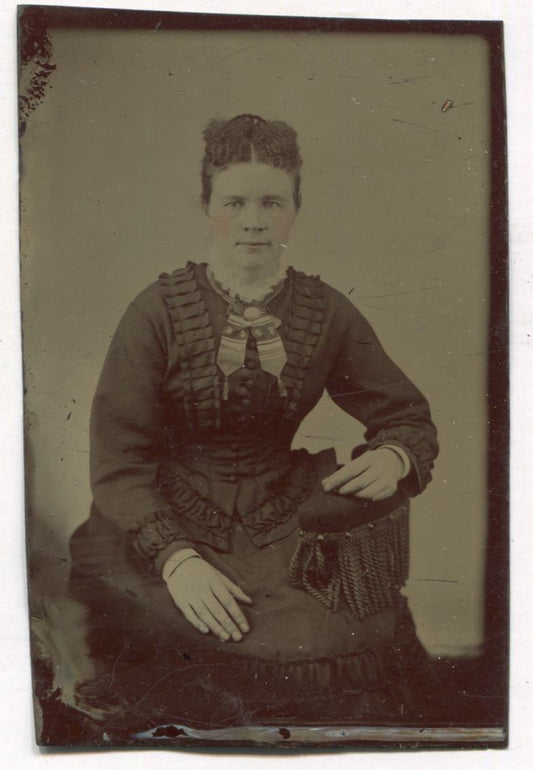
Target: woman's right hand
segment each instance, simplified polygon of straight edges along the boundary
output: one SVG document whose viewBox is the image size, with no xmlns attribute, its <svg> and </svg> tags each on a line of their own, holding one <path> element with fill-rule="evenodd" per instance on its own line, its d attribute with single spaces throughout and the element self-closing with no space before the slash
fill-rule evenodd
<svg viewBox="0 0 533 770">
<path fill-rule="evenodd" d="M 238 586 L 203 559 L 195 557 L 188 559 L 178 566 L 166 580 L 168 589 L 174 602 L 189 622 L 204 634 L 212 632 L 222 641 L 240 641 L 244 633 L 249 632 L 249 626 L 236 600 L 250 605 L 253 601 Z"/>
</svg>

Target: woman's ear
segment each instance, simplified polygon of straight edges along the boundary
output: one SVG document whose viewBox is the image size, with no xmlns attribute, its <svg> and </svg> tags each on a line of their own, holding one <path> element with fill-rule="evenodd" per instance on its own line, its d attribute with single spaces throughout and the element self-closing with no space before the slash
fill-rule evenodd
<svg viewBox="0 0 533 770">
<path fill-rule="evenodd" d="M 201 201 L 201 209 L 204 215 L 205 231 L 205 235 L 210 239 L 212 235 L 213 227 L 213 221 L 211 217 L 209 208 L 209 204 L 204 201 Z"/>
</svg>

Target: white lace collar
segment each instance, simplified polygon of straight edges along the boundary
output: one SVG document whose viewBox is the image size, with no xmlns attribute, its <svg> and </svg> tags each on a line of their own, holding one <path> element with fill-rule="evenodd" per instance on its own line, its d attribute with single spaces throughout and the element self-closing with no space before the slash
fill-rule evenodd
<svg viewBox="0 0 533 770">
<path fill-rule="evenodd" d="M 210 271 L 220 286 L 233 298 L 240 298 L 243 302 L 248 303 L 257 302 L 262 300 L 287 276 L 287 269 L 282 267 L 281 264 L 276 265 L 270 273 L 256 282 L 252 284 L 243 283 L 238 272 L 234 267 L 220 264 L 217 260 L 212 260 L 208 262 L 208 275 Z"/>
</svg>

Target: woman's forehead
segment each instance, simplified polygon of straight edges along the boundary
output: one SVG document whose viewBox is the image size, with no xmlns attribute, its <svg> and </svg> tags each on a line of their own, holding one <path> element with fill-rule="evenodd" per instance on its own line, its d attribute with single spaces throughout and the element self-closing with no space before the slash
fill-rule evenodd
<svg viewBox="0 0 533 770">
<path fill-rule="evenodd" d="M 213 193 L 220 196 L 271 195 L 285 196 L 290 197 L 293 191 L 294 181 L 293 177 L 288 171 L 263 163 L 245 162 L 232 164 L 216 172 L 213 179 Z"/>
</svg>

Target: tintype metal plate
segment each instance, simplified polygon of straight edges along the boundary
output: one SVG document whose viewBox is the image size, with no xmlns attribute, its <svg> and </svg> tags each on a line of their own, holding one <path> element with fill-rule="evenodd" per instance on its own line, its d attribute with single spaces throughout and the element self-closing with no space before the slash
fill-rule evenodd
<svg viewBox="0 0 533 770">
<path fill-rule="evenodd" d="M 500 22 L 407 22 L 227 16 L 25 6 L 19 9 L 22 293 L 24 350 L 29 581 L 32 628 L 32 656 L 37 742 L 47 746 L 207 746 L 504 747 L 507 742 L 508 535 L 507 486 L 507 234 L 504 78 Z M 411 504 L 409 577 L 404 589 L 433 682 L 433 693 L 402 713 L 372 717 L 349 709 L 334 718 L 326 711 L 310 721 L 297 714 L 255 723 L 238 705 L 225 724 L 179 718 L 187 696 L 176 682 L 174 711 L 143 710 L 159 683 L 172 675 L 172 659 L 163 657 L 140 677 L 139 652 L 129 675 L 137 687 L 127 722 L 115 695 L 116 682 L 127 675 L 128 650 L 124 647 L 111 663 L 105 692 L 90 693 L 95 670 L 87 644 L 85 611 L 69 598 L 70 538 L 89 516 L 89 417 L 92 398 L 111 337 L 129 301 L 162 273 L 205 258 L 208 243 L 200 196 L 201 132 L 210 119 L 244 113 L 284 120 L 297 129 L 303 161 L 303 202 L 287 253 L 291 265 L 340 289 L 365 314 L 387 350 L 429 399 L 442 446 L 430 487 Z M 324 397 L 301 425 L 293 445 L 314 453 L 334 445 L 341 464 L 361 439 L 362 428 Z M 213 714 L 225 694 L 212 690 Z"/>
</svg>

